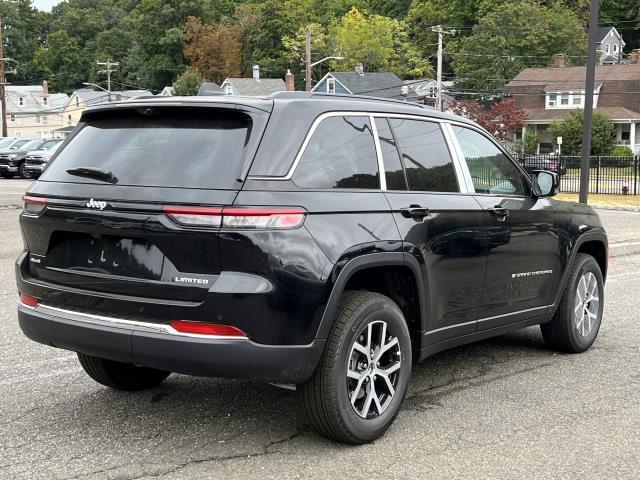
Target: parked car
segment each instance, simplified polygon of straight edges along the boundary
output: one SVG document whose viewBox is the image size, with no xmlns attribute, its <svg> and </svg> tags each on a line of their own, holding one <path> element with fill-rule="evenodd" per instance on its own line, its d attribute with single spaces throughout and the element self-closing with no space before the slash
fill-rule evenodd
<svg viewBox="0 0 640 480">
<path fill-rule="evenodd" d="M 80 364 L 94 381 L 115 389 L 140 390 L 157 386 L 171 373 L 257 380 L 295 386 L 308 422 L 328 438 L 351 443 L 369 442 L 383 434 L 400 410 L 414 364 L 442 350 L 537 324 L 548 346 L 566 352 L 584 352 L 594 343 L 602 320 L 608 245 L 606 233 L 595 211 L 587 205 L 554 201 L 559 178 L 549 171 L 528 175 L 485 130 L 468 120 L 413 104 L 373 99 L 287 92 L 265 97 L 178 97 L 138 100 L 86 108 L 78 128 L 27 192 L 20 221 L 26 247 L 16 263 L 21 331 L 36 342 L 77 352 Z M 494 174 L 475 182 L 469 165 Z"/>
<path fill-rule="evenodd" d="M 16 137 L 1 137 L 0 140 L 0 151 L 11 148 L 11 146 L 23 139 Z"/>
<path fill-rule="evenodd" d="M 47 163 L 63 142 L 63 139 L 52 139 L 43 143 L 39 149 L 28 152 L 25 158 L 25 169 L 26 174 L 35 179 L 39 178 Z"/>
<path fill-rule="evenodd" d="M 553 155 L 546 156 L 524 155 L 521 160 L 522 165 L 527 172 L 531 174 L 536 170 L 542 170 L 551 171 L 563 176 L 566 174 L 566 165 L 563 164 L 560 157 Z"/>
<path fill-rule="evenodd" d="M 22 178 L 30 178 L 25 169 L 25 161 L 27 154 L 31 151 L 40 149 L 47 140 L 37 139 L 23 139 L 16 143 L 9 149 L 0 152 L 0 177 L 6 178 L 10 178 L 17 175 Z"/>
</svg>

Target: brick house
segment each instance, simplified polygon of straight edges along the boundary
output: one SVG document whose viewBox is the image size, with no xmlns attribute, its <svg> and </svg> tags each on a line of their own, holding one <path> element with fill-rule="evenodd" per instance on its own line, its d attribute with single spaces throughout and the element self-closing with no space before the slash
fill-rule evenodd
<svg viewBox="0 0 640 480">
<path fill-rule="evenodd" d="M 527 68 L 506 85 L 505 94 L 513 97 L 516 107 L 525 109 L 527 117 L 523 131 L 515 133 L 515 139 L 519 140 L 526 131 L 534 131 L 539 137 L 538 153 L 548 153 L 558 150 L 553 137 L 546 131 L 551 121 L 564 119 L 573 111 L 584 108 L 586 66 L 566 67 L 564 56 L 558 54 L 554 60 L 554 66 L 546 68 Z M 616 144 L 630 146 L 636 154 L 640 154 L 640 53 L 635 52 L 631 54 L 631 61 L 627 64 L 597 65 L 593 98 L 594 110 L 603 114 L 614 124 L 616 131 Z"/>
</svg>

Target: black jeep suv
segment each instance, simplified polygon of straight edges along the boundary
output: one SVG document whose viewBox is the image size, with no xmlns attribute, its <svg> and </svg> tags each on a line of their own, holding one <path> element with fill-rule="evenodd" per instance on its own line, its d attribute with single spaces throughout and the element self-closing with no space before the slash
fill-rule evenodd
<svg viewBox="0 0 640 480">
<path fill-rule="evenodd" d="M 412 364 L 442 350 L 539 323 L 549 346 L 567 352 L 582 352 L 593 344 L 601 323 L 608 239 L 597 215 L 588 206 L 554 201 L 558 178 L 551 172 L 535 172 L 531 179 L 486 132 L 467 120 L 407 103 L 360 98 L 291 93 L 263 98 L 221 97 L 139 99 L 87 109 L 69 141 L 58 150 L 43 175 L 28 188 L 20 220 L 26 247 L 16 263 L 20 327 L 28 337 L 44 344 L 75 351 L 88 375 L 101 384 L 130 391 L 160 384 L 171 372 L 295 384 L 309 424 L 333 439 L 355 443 L 369 442 L 384 433 L 397 414 L 408 387 Z"/>
</svg>

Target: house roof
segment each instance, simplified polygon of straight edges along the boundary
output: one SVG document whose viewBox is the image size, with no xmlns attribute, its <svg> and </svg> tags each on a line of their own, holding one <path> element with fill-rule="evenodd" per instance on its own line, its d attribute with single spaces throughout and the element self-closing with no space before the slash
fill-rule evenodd
<svg viewBox="0 0 640 480">
<path fill-rule="evenodd" d="M 265 78 L 261 78 L 258 80 L 251 78 L 231 78 L 231 77 L 224 80 L 223 85 L 229 82 L 239 94 L 245 96 L 266 96 L 276 92 L 285 91 L 286 87 L 284 80 L 280 79 Z"/>
<path fill-rule="evenodd" d="M 576 111 L 575 109 L 525 109 L 527 116 L 526 122 L 535 122 L 561 120 L 567 117 L 572 113 Z M 598 107 L 593 110 L 604 115 L 612 121 L 631 120 L 640 120 L 640 113 L 631 110 L 623 107 Z"/>
<path fill-rule="evenodd" d="M 397 99 L 402 98 L 400 90 L 404 83 L 397 75 L 391 72 L 365 72 L 361 74 L 357 72 L 330 72 L 328 75 L 332 76 L 346 88 L 350 93 L 385 98 L 393 98 Z M 418 96 L 411 94 L 410 96 Z"/>
<path fill-rule="evenodd" d="M 597 28 L 597 42 L 599 43 L 603 41 L 604 39 L 614 27 L 610 26 L 602 26 Z"/>
<path fill-rule="evenodd" d="M 198 93 L 199 96 L 205 95 L 218 94 L 223 94 L 224 90 L 220 86 L 213 82 L 204 82 L 200 87 Z"/>
<path fill-rule="evenodd" d="M 76 95 L 81 101 L 87 105 L 94 105 L 107 102 L 108 100 L 108 93 L 102 90 L 80 89 L 73 92 L 72 97 Z M 126 90 L 124 91 L 111 91 L 111 100 L 117 100 L 119 95 L 123 99 L 128 99 L 141 96 L 149 96 L 153 94 L 147 90 Z"/>
<path fill-rule="evenodd" d="M 552 87 L 560 89 L 569 88 L 564 86 L 565 83 L 575 89 L 577 89 L 576 85 L 580 86 L 584 90 L 585 86 L 586 70 L 586 66 L 577 66 L 573 67 L 566 67 L 556 68 L 552 67 L 542 68 L 527 68 L 522 71 L 512 80 L 506 86 L 507 90 L 514 87 L 538 86 L 545 87 Z M 640 80 L 640 64 L 619 64 L 617 65 L 596 65 L 595 80 L 597 85 L 609 81 L 636 81 Z"/>
<path fill-rule="evenodd" d="M 43 105 L 44 91 L 42 85 L 24 86 L 12 86 L 10 85 L 6 87 L 6 97 L 7 113 L 12 114 L 28 114 L 41 112 L 44 113 L 56 113 L 62 111 L 69 98 L 67 94 L 47 94 L 47 105 Z M 23 105 L 20 106 L 19 98 L 23 98 Z"/>
</svg>

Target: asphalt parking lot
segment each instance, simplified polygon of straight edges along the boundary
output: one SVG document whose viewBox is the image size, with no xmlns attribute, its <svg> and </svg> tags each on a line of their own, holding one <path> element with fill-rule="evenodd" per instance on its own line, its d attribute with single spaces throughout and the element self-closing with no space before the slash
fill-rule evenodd
<svg viewBox="0 0 640 480">
<path fill-rule="evenodd" d="M 160 387 L 141 393 L 117 393 L 95 383 L 84 374 L 72 353 L 35 344 L 22 335 L 17 325 L 13 263 L 23 245 L 17 225 L 19 198 L 29 182 L 0 180 L 0 296 L 0 405 L 0 478 L 116 478 L 120 479 L 163 478 L 285 479 L 304 478 L 449 478 L 638 478 L 640 465 L 640 316 L 637 301 L 640 296 L 640 213 L 605 210 L 600 213 L 610 233 L 613 257 L 607 285 L 604 323 L 593 349 L 581 355 L 560 355 L 546 349 L 537 327 L 441 353 L 414 367 L 412 382 L 404 407 L 390 431 L 374 444 L 356 447 L 331 443 L 298 423 L 294 393 L 268 385 L 172 375 Z"/>
</svg>

